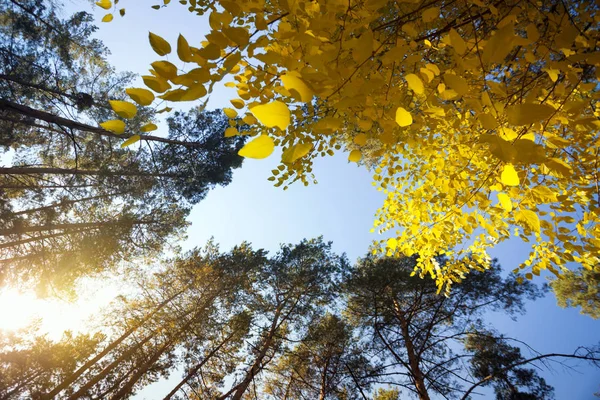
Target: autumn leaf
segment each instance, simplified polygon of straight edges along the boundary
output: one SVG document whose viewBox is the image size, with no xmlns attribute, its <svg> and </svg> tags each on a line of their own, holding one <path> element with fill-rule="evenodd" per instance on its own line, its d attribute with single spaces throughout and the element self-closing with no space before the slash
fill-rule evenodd
<svg viewBox="0 0 600 400">
<path fill-rule="evenodd" d="M 137 113 L 137 107 L 132 103 L 126 101 L 110 100 L 109 103 L 111 107 L 116 114 L 123 118 L 130 119 L 134 117 Z"/>
<path fill-rule="evenodd" d="M 414 122 L 413 121 L 411 114 L 406 110 L 402 107 L 398 107 L 396 111 L 396 116 L 395 120 L 398 125 L 402 127 L 405 127 L 410 125 Z"/>
<path fill-rule="evenodd" d="M 274 142 L 272 138 L 267 135 L 261 135 L 248 143 L 241 149 L 239 150 L 238 154 L 243 157 L 247 158 L 262 159 L 267 157 L 273 153 L 274 149 Z"/>
<path fill-rule="evenodd" d="M 169 54 L 171 51 L 171 46 L 166 40 L 159 36 L 149 31 L 149 41 L 152 48 L 158 55 L 163 56 Z"/>
<path fill-rule="evenodd" d="M 290 111 L 286 104 L 280 101 L 274 101 L 268 104 L 253 106 L 250 111 L 258 120 L 262 124 L 269 128 L 276 127 L 282 130 L 286 129 L 290 123 Z"/>
<path fill-rule="evenodd" d="M 106 130 L 112 132 L 119 134 L 120 134 L 124 133 L 125 129 L 126 126 L 124 122 L 120 120 L 111 120 L 100 123 L 100 126 Z"/>
</svg>

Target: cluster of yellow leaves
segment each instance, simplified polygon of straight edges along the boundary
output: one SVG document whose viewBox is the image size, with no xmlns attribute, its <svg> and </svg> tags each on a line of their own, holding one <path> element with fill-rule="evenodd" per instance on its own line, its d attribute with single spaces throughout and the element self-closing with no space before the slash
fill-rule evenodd
<svg viewBox="0 0 600 400">
<path fill-rule="evenodd" d="M 340 149 L 350 149 L 349 161 L 377 162 L 373 183 L 388 196 L 376 215 L 375 230 L 395 233 L 392 239 L 380 242 L 379 251 L 386 254 L 420 254 L 416 273 L 433 277 L 441 289 L 461 280 L 471 269 L 489 266 L 488 248 L 513 236 L 532 242 L 531 256 L 518 268 L 530 277 L 546 268 L 557 275 L 571 261 L 592 269 L 600 263 L 600 228 L 598 70 L 600 55 L 598 47 L 600 17 L 593 2 L 582 1 L 398 0 L 215 0 L 180 0 L 191 13 L 207 16 L 212 31 L 194 48 L 181 35 L 177 43 L 177 55 L 186 72 L 167 61 L 152 63 L 152 75 L 143 77 L 146 85 L 166 101 L 193 101 L 211 92 L 215 83 L 229 77 L 239 97 L 230 101 L 244 116 L 233 109 L 225 110 L 232 121 L 226 136 L 239 134 L 238 124 L 248 124 L 255 138 L 239 153 L 247 157 L 266 158 L 277 145 L 283 149 L 282 162 L 270 178 L 278 186 L 300 180 L 305 184 L 314 179 L 311 166 L 315 157 L 329 155 Z M 163 39 L 151 33 L 150 44 L 159 56 L 169 56 L 172 47 Z M 445 253 L 451 261 L 443 267 L 434 262 L 435 256 Z"/>
</svg>

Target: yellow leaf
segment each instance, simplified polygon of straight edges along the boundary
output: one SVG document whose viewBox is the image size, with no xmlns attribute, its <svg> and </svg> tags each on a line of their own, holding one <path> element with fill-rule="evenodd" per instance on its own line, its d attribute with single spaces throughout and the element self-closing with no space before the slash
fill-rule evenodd
<svg viewBox="0 0 600 400">
<path fill-rule="evenodd" d="M 413 74 L 409 74 L 405 76 L 406 80 L 410 89 L 414 91 L 417 94 L 423 94 L 424 92 L 424 88 L 423 84 L 421 80 L 417 75 Z"/>
<path fill-rule="evenodd" d="M 509 212 L 513 209 L 512 203 L 510 197 L 505 193 L 501 193 L 503 192 L 497 194 L 498 199 L 502 208 Z"/>
<path fill-rule="evenodd" d="M 150 44 L 152 48 L 158 55 L 163 56 L 169 54 L 171 51 L 171 46 L 166 40 L 159 36 L 149 31 L 149 38 Z"/>
<path fill-rule="evenodd" d="M 506 113 L 508 118 L 508 122 L 513 125 L 527 125 L 544 120 L 551 116 L 555 111 L 554 107 L 544 104 L 521 103 L 507 108 Z"/>
<path fill-rule="evenodd" d="M 398 125 L 402 127 L 405 127 L 410 125 L 414 122 L 413 121 L 411 114 L 406 110 L 402 107 L 398 107 L 396 112 L 396 116 L 395 120 Z"/>
<path fill-rule="evenodd" d="M 529 228 L 536 233 L 540 233 L 540 221 L 538 215 L 534 212 L 530 210 L 519 210 L 514 212 L 514 217 L 516 222 Z"/>
<path fill-rule="evenodd" d="M 207 90 L 203 84 L 199 83 L 187 89 L 181 98 L 180 101 L 193 101 L 201 98 L 207 94 Z"/>
<path fill-rule="evenodd" d="M 230 127 L 226 129 L 224 135 L 226 137 L 231 137 L 239 135 L 239 133 L 237 129 L 233 127 Z"/>
<path fill-rule="evenodd" d="M 110 22 L 112 21 L 114 17 L 113 18 L 113 14 L 109 13 L 110 14 L 107 14 L 103 17 L 101 21 L 104 22 Z"/>
<path fill-rule="evenodd" d="M 423 22 L 430 22 L 434 20 L 439 17 L 440 12 L 440 8 L 438 7 L 433 7 L 426 10 L 422 13 L 422 18 Z"/>
<path fill-rule="evenodd" d="M 360 146 L 362 146 L 366 145 L 367 141 L 367 135 L 363 133 L 359 133 L 361 134 L 356 135 L 353 140 L 354 143 Z"/>
<path fill-rule="evenodd" d="M 231 108 L 223 108 L 223 112 L 227 115 L 226 116 L 232 119 L 237 117 L 238 115 L 237 111 Z"/>
<path fill-rule="evenodd" d="M 448 86 L 449 86 L 461 96 L 467 94 L 469 90 L 468 82 L 463 78 L 457 75 L 449 73 L 445 73 L 444 76 L 444 80 Z"/>
<path fill-rule="evenodd" d="M 188 43 L 184 36 L 180 34 L 178 38 L 177 45 L 177 53 L 180 60 L 184 62 L 191 62 L 192 60 L 192 53 Z"/>
<path fill-rule="evenodd" d="M 239 99 L 234 99 L 230 100 L 230 102 L 234 107 L 238 109 L 242 109 L 243 108 L 245 104 L 243 100 Z"/>
<path fill-rule="evenodd" d="M 172 87 L 168 82 L 168 81 L 162 78 L 157 77 L 148 75 L 142 76 L 144 84 L 155 92 L 162 93 L 166 91 Z"/>
<path fill-rule="evenodd" d="M 460 55 L 462 55 L 466 52 L 467 48 L 465 42 L 455 29 L 451 29 L 449 33 L 450 42 L 455 51 Z"/>
<path fill-rule="evenodd" d="M 244 116 L 242 120 L 243 122 L 249 125 L 253 125 L 258 123 L 257 119 L 252 115 L 250 114 L 248 114 Z"/>
<path fill-rule="evenodd" d="M 480 122 L 484 129 L 491 130 L 495 129 L 498 125 L 497 121 L 496 120 L 493 115 L 486 113 L 482 113 L 484 114 L 479 114 L 478 118 Z"/>
<path fill-rule="evenodd" d="M 302 79 L 289 73 L 282 76 L 281 77 L 284 87 L 294 95 L 295 93 L 299 99 L 304 102 L 309 102 L 312 98 L 314 94 L 312 90 L 308 86 Z"/>
<path fill-rule="evenodd" d="M 251 108 L 250 111 L 262 124 L 270 128 L 273 127 L 278 127 L 282 130 L 286 129 L 290 123 L 291 115 L 289 109 L 286 104 L 278 100 L 273 101 L 273 102 L 262 105 L 258 105 Z"/>
<path fill-rule="evenodd" d="M 223 33 L 231 40 L 241 47 L 246 46 L 249 42 L 250 36 L 247 30 L 241 27 L 231 27 L 223 29 Z"/>
<path fill-rule="evenodd" d="M 483 63 L 498 63 L 502 62 L 512 49 L 514 45 L 514 28 L 512 24 L 507 24 L 495 32 L 495 34 L 490 38 L 486 44 L 482 56 Z"/>
<path fill-rule="evenodd" d="M 359 162 L 362 158 L 362 153 L 358 150 L 354 150 L 350 152 L 348 159 L 348 161 L 353 162 Z"/>
<path fill-rule="evenodd" d="M 274 150 L 274 142 L 272 138 L 266 135 L 261 135 L 256 138 L 245 145 L 238 153 L 240 156 L 248 158 L 261 159 L 268 157 Z"/>
<path fill-rule="evenodd" d="M 141 131 L 144 132 L 148 132 L 153 131 L 158 129 L 157 125 L 156 125 L 153 123 L 148 123 L 140 128 Z"/>
<path fill-rule="evenodd" d="M 123 118 L 129 119 L 134 117 L 137 113 L 137 107 L 132 103 L 126 101 L 110 100 L 109 99 L 109 103 L 116 114 Z"/>
<path fill-rule="evenodd" d="M 125 129 L 125 124 L 123 121 L 119 120 L 110 120 L 99 124 L 104 129 L 108 131 L 120 134 L 124 133 Z"/>
<path fill-rule="evenodd" d="M 124 143 L 121 144 L 121 148 L 124 148 L 129 146 L 139 141 L 141 136 L 136 134 L 127 139 Z"/>
<path fill-rule="evenodd" d="M 521 183 L 520 182 L 518 175 L 512 164 L 506 164 L 503 168 L 503 170 L 501 174 L 501 181 L 504 185 L 509 186 L 517 186 Z"/>
<path fill-rule="evenodd" d="M 186 90 L 182 89 L 175 89 L 169 91 L 158 97 L 164 100 L 169 101 L 177 102 L 179 101 L 183 101 L 182 99 L 186 92 Z"/>
<path fill-rule="evenodd" d="M 151 65 L 160 77 L 170 80 L 177 76 L 177 67 L 173 64 L 167 61 L 158 61 L 151 63 Z"/>
<path fill-rule="evenodd" d="M 112 2 L 109 0 L 101 0 L 95 3 L 95 4 L 100 7 L 107 10 L 111 8 L 112 6 Z"/>
<path fill-rule="evenodd" d="M 398 245 L 398 242 L 396 238 L 391 238 L 387 240 L 387 247 L 388 247 L 393 251 L 395 251 Z"/>
<path fill-rule="evenodd" d="M 138 104 L 142 106 L 147 106 L 151 104 L 154 100 L 155 96 L 152 92 L 146 89 L 140 88 L 126 88 L 126 92 L 130 97 L 133 100 Z"/>
<path fill-rule="evenodd" d="M 300 158 L 301 158 L 308 154 L 313 147 L 311 143 L 301 143 L 294 145 L 287 149 L 282 153 L 282 162 L 289 164 L 293 163 Z"/>
</svg>

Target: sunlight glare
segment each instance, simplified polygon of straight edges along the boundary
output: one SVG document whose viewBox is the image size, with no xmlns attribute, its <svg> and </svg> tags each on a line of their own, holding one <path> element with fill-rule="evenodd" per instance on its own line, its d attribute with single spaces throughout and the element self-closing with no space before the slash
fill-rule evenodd
<svg viewBox="0 0 600 400">
<path fill-rule="evenodd" d="M 64 331 L 69 330 L 75 333 L 85 333 L 90 330 L 88 321 L 119 294 L 119 286 L 114 283 L 100 285 L 85 285 L 89 287 L 97 286 L 95 290 L 85 292 L 76 302 L 70 302 L 54 298 L 38 298 L 33 291 L 24 292 L 12 287 L 0 289 L 0 331 L 11 332 L 26 328 L 39 319 L 39 334 L 47 334 L 49 339 L 60 340 Z"/>
</svg>

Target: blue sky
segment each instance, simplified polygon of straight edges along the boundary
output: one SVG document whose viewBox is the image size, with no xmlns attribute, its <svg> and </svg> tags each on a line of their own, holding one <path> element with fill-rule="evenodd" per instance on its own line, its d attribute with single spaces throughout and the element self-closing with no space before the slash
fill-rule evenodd
<svg viewBox="0 0 600 400">
<path fill-rule="evenodd" d="M 318 161 L 314 169 L 319 183 L 308 187 L 293 185 L 286 192 L 267 181 L 271 169 L 277 166 L 278 153 L 265 160 L 247 160 L 241 169 L 234 172 L 233 183 L 224 188 L 219 187 L 210 192 L 205 200 L 196 206 L 190 217 L 191 225 L 185 247 L 201 246 L 212 236 L 225 250 L 245 240 L 257 247 L 275 251 L 280 243 L 297 242 L 303 238 L 323 235 L 325 239 L 333 241 L 335 251 L 347 253 L 351 261 L 365 254 L 371 241 L 379 237 L 369 232 L 372 227 L 374 213 L 382 202 L 384 196 L 371 185 L 371 174 L 363 168 L 347 162 L 345 153 Z M 101 26 L 96 36 L 112 51 L 108 61 L 119 70 L 145 74 L 151 62 L 161 59 L 150 48 L 147 38 L 149 29 L 174 44 L 178 35 L 183 34 L 193 46 L 197 46 L 209 29 L 206 19 L 195 16 L 175 2 L 158 12 L 149 7 L 162 1 L 121 0 L 118 5 L 127 9 L 125 18 L 116 17 L 110 24 L 97 23 Z M 489 319 L 501 332 L 527 342 L 540 352 L 572 352 L 578 345 L 592 345 L 600 340 L 600 322 L 579 314 L 577 310 L 558 308 L 551 293 L 546 298 L 528 305 L 528 313 L 515 322 L 500 314 L 489 315 Z M 600 391 L 600 371 L 581 364 L 574 371 L 556 365 L 553 371 L 544 371 L 543 376 L 555 387 L 557 399 L 595 399 L 592 393 Z M 507 269 L 514 269 L 528 255 L 528 246 L 518 241 L 509 241 L 498 246 L 491 253 Z M 208 109 L 230 106 L 228 101 L 236 96 L 232 89 L 216 88 L 208 104 Z M 66 0 L 66 11 L 90 10 L 89 2 Z M 138 398 L 153 398 L 161 388 L 157 387 L 151 391 L 145 390 Z M 98 22 L 104 13 L 100 10 L 96 13 Z M 175 57 L 170 60 L 178 65 Z M 139 79 L 138 87 L 144 86 Z"/>
</svg>

